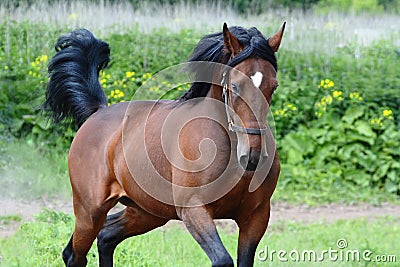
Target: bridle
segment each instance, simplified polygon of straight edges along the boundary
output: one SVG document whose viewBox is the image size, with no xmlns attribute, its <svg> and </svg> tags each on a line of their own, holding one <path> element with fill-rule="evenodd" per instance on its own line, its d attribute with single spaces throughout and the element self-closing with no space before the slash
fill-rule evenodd
<svg viewBox="0 0 400 267">
<path fill-rule="evenodd" d="M 237 132 L 254 135 L 266 135 L 267 131 L 267 128 L 246 128 L 235 124 L 229 112 L 229 105 L 228 84 L 228 78 L 227 71 L 224 71 L 222 75 L 222 79 L 221 84 L 223 88 L 222 92 L 222 96 L 224 100 L 225 108 L 226 113 L 228 122 L 228 129 L 233 132 Z M 229 90 L 233 93 L 236 93 L 231 90 Z"/>
</svg>

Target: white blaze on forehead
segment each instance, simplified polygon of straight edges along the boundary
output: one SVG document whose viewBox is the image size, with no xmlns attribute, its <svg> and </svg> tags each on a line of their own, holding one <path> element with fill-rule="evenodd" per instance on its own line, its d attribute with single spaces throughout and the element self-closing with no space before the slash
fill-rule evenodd
<svg viewBox="0 0 400 267">
<path fill-rule="evenodd" d="M 259 88 L 262 82 L 263 75 L 261 74 L 263 73 L 257 72 L 252 76 L 251 77 L 251 78 L 253 82 L 254 85 L 258 88 Z"/>
</svg>

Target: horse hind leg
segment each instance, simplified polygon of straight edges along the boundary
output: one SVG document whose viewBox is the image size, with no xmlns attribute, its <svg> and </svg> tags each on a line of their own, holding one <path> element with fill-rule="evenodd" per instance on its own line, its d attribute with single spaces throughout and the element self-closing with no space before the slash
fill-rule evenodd
<svg viewBox="0 0 400 267">
<path fill-rule="evenodd" d="M 100 207 L 90 210 L 86 209 L 82 203 L 74 198 L 74 210 L 76 219 L 74 232 L 68 244 L 63 251 L 62 255 L 64 263 L 68 267 L 79 267 L 86 266 L 87 262 L 86 256 L 103 224 L 106 218 L 108 212 L 115 204 L 117 200 L 111 199 L 106 202 Z"/>
<path fill-rule="evenodd" d="M 169 220 L 163 218 L 157 217 L 148 213 L 142 209 L 135 205 L 133 206 L 129 206 L 124 210 L 112 215 L 107 216 L 107 219 L 97 237 L 97 243 L 99 255 L 99 265 L 102 267 L 109 267 L 113 266 L 113 257 L 114 251 L 118 244 L 129 237 L 142 234 L 165 224 Z"/>
</svg>

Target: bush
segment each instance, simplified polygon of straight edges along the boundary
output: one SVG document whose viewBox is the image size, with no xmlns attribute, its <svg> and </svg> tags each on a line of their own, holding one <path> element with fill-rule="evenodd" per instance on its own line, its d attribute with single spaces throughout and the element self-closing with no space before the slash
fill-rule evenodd
<svg viewBox="0 0 400 267">
<path fill-rule="evenodd" d="M 340 192 L 344 187 L 346 192 L 356 192 L 362 188 L 372 188 L 400 195 L 400 151 L 395 147 L 400 145 L 399 116 L 400 99 L 396 97 L 400 80 L 400 74 L 395 70 L 399 60 L 399 55 L 395 47 L 390 47 L 384 40 L 367 47 L 360 48 L 358 57 L 354 58 L 354 52 L 351 47 L 345 47 L 338 51 L 336 55 L 329 58 L 329 66 L 319 57 L 305 57 L 298 53 L 293 57 L 283 53 L 281 59 L 281 85 L 274 99 L 274 116 L 278 131 L 278 145 L 283 164 L 280 184 L 283 188 L 292 187 L 299 189 L 315 188 L 320 194 L 317 198 L 336 198 L 331 192 Z M 296 59 L 297 65 L 288 60 Z"/>
<path fill-rule="evenodd" d="M 46 68 L 49 60 L 54 55 L 53 46 L 60 34 L 70 31 L 72 29 L 65 29 L 61 31 L 51 30 L 44 25 L 12 22 L 8 26 L 6 23 L 0 24 L 0 34 L 9 38 L 8 43 L 3 43 L 0 50 L 0 96 L 2 100 L 0 104 L 0 128 L 9 136 L 29 138 L 36 142 L 42 142 L 54 148 L 67 149 L 75 133 L 73 126 L 65 123 L 56 127 L 50 124 L 41 110 L 47 78 Z M 138 87 L 148 80 L 153 74 L 162 69 L 186 60 L 191 52 L 198 39 L 189 30 L 178 34 L 172 34 L 164 33 L 161 29 L 151 34 L 143 34 L 136 31 L 123 35 L 113 34 L 106 39 L 112 48 L 111 56 L 112 61 L 108 69 L 101 74 L 100 80 L 109 98 L 111 104 L 121 101 L 130 100 Z M 149 92 L 144 96 L 148 99 L 158 94 L 158 92 Z M 159 45 L 165 43 L 172 44 L 168 46 Z"/>
<path fill-rule="evenodd" d="M 283 47 L 279 54 L 279 88 L 273 99 L 272 109 L 278 132 L 277 139 L 283 165 L 280 186 L 300 189 L 314 188 L 323 195 L 342 186 L 352 190 L 373 188 L 399 195 L 400 173 L 398 148 L 400 144 L 399 127 L 400 100 L 397 95 L 400 76 L 398 70 L 399 54 L 392 41 L 383 40 L 366 47 L 354 46 L 350 43 L 331 55 L 287 50 Z M 75 132 L 71 125 L 56 126 L 49 125 L 39 108 L 44 99 L 44 91 L 46 84 L 46 66 L 50 57 L 54 55 L 52 47 L 59 35 L 71 29 L 54 30 L 45 25 L 13 22 L 0 24 L 0 35 L 8 38 L 1 39 L 0 58 L 0 128 L 8 137 L 25 138 L 53 150 L 67 150 Z M 130 100 L 136 89 L 161 69 L 185 61 L 201 36 L 188 29 L 175 34 L 161 29 L 150 34 L 133 31 L 123 34 L 112 34 L 104 38 L 110 44 L 112 61 L 108 68 L 101 74 L 100 81 L 108 95 L 110 104 Z M 150 99 L 163 92 L 161 87 L 154 87 L 142 97 Z M 166 97 L 173 98 L 186 88 L 179 88 L 176 93 Z"/>
</svg>

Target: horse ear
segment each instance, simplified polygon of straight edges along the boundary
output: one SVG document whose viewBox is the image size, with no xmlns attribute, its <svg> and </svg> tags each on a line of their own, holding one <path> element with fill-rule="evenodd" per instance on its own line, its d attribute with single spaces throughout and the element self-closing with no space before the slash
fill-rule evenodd
<svg viewBox="0 0 400 267">
<path fill-rule="evenodd" d="M 223 31 L 224 45 L 226 50 L 230 52 L 233 56 L 236 56 L 242 49 L 242 48 L 238 40 L 229 30 L 226 23 L 224 23 L 223 26 Z"/>
<path fill-rule="evenodd" d="M 275 52 L 277 52 L 281 43 L 282 38 L 285 28 L 286 22 L 284 22 L 280 30 L 275 34 L 271 37 L 270 37 L 268 42 L 270 46 L 273 50 Z"/>
</svg>

